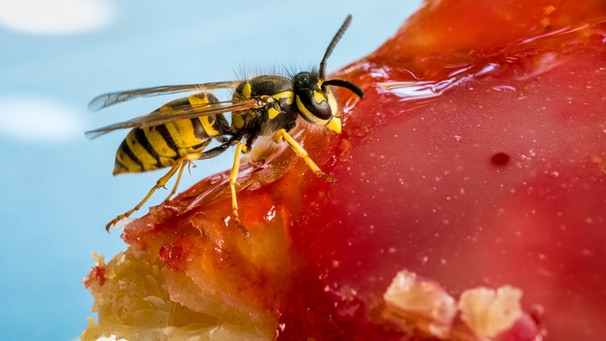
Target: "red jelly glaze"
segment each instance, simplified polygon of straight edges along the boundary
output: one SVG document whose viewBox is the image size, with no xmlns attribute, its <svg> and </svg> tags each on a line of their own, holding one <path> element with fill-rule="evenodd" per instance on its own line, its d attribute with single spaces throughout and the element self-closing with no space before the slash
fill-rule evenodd
<svg viewBox="0 0 606 341">
<path fill-rule="evenodd" d="M 524 290 L 523 309 L 534 317 L 516 325 L 505 334 L 507 340 L 531 340 L 546 335 L 548 340 L 605 339 L 606 270 L 606 66 L 604 49 L 606 5 L 603 1 L 444 0 L 427 2 L 379 51 L 345 69 L 338 75 L 364 87 L 366 98 L 360 101 L 346 91 L 337 91 L 346 114 L 343 134 L 306 133 L 303 145 L 325 172 L 338 178 L 334 185 L 317 179 L 288 149 L 266 167 L 244 170 L 239 181 L 245 188 L 238 192 L 241 216 L 252 235 L 247 241 L 229 221 L 231 210 L 225 174 L 203 181 L 148 216 L 128 226 L 123 237 L 130 244 L 162 257 L 172 269 L 194 276 L 202 274 L 226 294 L 279 317 L 278 339 L 402 339 L 406 334 L 378 317 L 383 293 L 398 271 L 405 269 L 434 280 L 455 296 L 472 287 L 510 284 Z"/>
</svg>

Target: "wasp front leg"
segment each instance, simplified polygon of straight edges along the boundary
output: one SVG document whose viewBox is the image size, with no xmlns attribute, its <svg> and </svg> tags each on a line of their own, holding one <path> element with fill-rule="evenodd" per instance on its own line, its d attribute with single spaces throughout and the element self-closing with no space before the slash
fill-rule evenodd
<svg viewBox="0 0 606 341">
<path fill-rule="evenodd" d="M 306 150 L 295 140 L 292 137 L 285 129 L 280 129 L 274 134 L 273 138 L 277 143 L 283 140 L 287 142 L 299 157 L 303 158 L 311 170 L 320 178 L 328 182 L 335 182 L 335 178 L 328 175 L 321 170 L 309 156 Z"/>
</svg>

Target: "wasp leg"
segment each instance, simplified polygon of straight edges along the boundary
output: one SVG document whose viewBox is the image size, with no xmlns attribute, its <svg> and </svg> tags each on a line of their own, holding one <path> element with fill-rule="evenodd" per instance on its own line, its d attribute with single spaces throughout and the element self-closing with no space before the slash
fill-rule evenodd
<svg viewBox="0 0 606 341">
<path fill-rule="evenodd" d="M 230 144 L 226 142 L 216 147 L 200 153 L 190 154 L 185 156 L 186 161 L 180 169 L 174 186 L 171 192 L 165 200 L 166 201 L 170 200 L 171 198 L 176 192 L 186 165 L 190 165 L 192 160 L 201 160 L 215 157 L 219 155 L 229 148 Z"/>
<path fill-rule="evenodd" d="M 178 176 L 174 186 L 171 192 L 165 201 L 170 199 L 176 192 L 181 178 L 186 165 L 190 164 L 191 161 L 205 159 L 214 157 L 225 151 L 230 145 L 226 142 L 216 147 L 204 152 L 190 154 L 175 161 L 175 163 L 167 173 L 157 181 L 155 185 L 139 203 L 134 208 L 118 216 L 106 225 L 106 230 L 109 231 L 109 229 L 119 221 L 130 216 L 133 213 L 141 208 L 153 194 L 157 189 L 165 187 L 166 184 L 175 174 L 179 170 Z"/>
<path fill-rule="evenodd" d="M 220 136 L 222 135 L 214 137 L 216 141 L 217 140 L 220 143 L 227 143 L 231 140 L 230 139 L 224 136 Z"/>
<path fill-rule="evenodd" d="M 280 142 L 281 140 L 285 140 L 291 147 L 299 157 L 303 158 L 311 170 L 320 178 L 328 182 L 335 182 L 335 178 L 332 177 L 324 173 L 315 163 L 309 156 L 306 150 L 296 141 L 289 135 L 285 129 L 280 129 L 274 134 L 273 138 L 276 142 Z"/>
<path fill-rule="evenodd" d="M 236 187 L 237 179 L 240 165 L 240 161 L 241 153 L 247 151 L 247 146 L 243 143 L 237 143 L 232 170 L 230 177 L 229 183 L 231 192 L 232 202 L 232 207 L 233 217 L 236 225 L 244 235 L 247 238 L 250 234 L 244 226 L 241 221 L 239 217 L 238 210 L 238 206 L 236 194 Z"/>
<path fill-rule="evenodd" d="M 182 176 L 186 165 L 190 165 L 191 161 L 187 158 L 182 164 L 180 168 L 179 169 L 178 175 L 172 190 L 171 191 L 164 201 L 169 201 L 172 197 L 176 192 Z"/>
<path fill-rule="evenodd" d="M 118 216 L 106 225 L 106 231 L 110 232 L 109 229 L 119 221 L 129 216 L 136 211 L 139 210 L 158 188 L 164 187 L 171 177 L 176 173 L 178 169 L 183 167 L 189 160 L 185 158 L 179 158 L 167 173 L 156 182 L 156 184 L 147 194 L 135 207 L 128 211 Z"/>
</svg>

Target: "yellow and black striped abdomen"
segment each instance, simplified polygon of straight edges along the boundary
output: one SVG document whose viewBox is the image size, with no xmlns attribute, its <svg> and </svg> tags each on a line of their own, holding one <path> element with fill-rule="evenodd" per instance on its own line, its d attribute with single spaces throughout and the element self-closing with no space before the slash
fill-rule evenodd
<svg viewBox="0 0 606 341">
<path fill-rule="evenodd" d="M 116 156 L 115 166 L 113 174 L 145 172 L 172 166 L 179 159 L 189 154 L 202 152 L 215 137 L 223 135 L 230 128 L 223 115 L 212 115 L 174 121 L 152 127 L 136 128 L 130 131 L 118 149 Z M 204 109 L 210 103 L 214 103 L 218 101 L 212 94 L 199 93 L 169 102 L 150 114 L 177 112 L 186 109 Z"/>
</svg>

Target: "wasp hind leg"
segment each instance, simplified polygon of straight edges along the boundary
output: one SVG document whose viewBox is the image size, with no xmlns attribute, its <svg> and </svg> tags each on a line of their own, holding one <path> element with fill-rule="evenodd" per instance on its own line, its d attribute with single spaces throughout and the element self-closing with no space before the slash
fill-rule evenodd
<svg viewBox="0 0 606 341">
<path fill-rule="evenodd" d="M 191 161 L 187 159 L 182 162 L 180 168 L 179 166 L 179 171 L 177 175 L 177 178 L 173 187 L 173 188 L 169 194 L 164 201 L 169 201 L 176 192 L 178 187 L 185 168 L 191 165 Z"/>
<path fill-rule="evenodd" d="M 177 159 L 175 163 L 165 175 L 159 179 L 142 200 L 132 209 L 118 216 L 106 225 L 107 232 L 114 225 L 121 220 L 128 217 L 133 213 L 141 208 L 149 199 L 158 188 L 165 188 L 166 183 L 174 176 L 177 171 L 179 171 L 175 184 L 169 195 L 164 201 L 169 200 L 176 192 L 185 168 L 188 165 L 194 160 L 198 160 L 210 158 L 217 156 L 226 150 L 230 145 L 226 142 L 205 152 L 189 154 L 179 159 Z"/>
<path fill-rule="evenodd" d="M 179 158 L 175 163 L 165 175 L 160 178 L 147 194 L 135 207 L 128 211 L 118 216 L 111 221 L 106 225 L 106 232 L 114 225 L 121 220 L 128 217 L 133 213 L 138 210 L 144 205 L 157 189 L 164 188 L 166 184 L 180 168 L 179 177 L 176 184 L 177 186 L 183 171 L 183 167 L 190 161 L 186 158 Z M 176 187 L 172 191 L 176 191 Z"/>
<path fill-rule="evenodd" d="M 177 190 L 179 184 L 186 165 L 189 166 L 191 165 L 191 161 L 207 159 L 215 157 L 219 155 L 225 151 L 230 146 L 228 141 L 216 147 L 200 153 L 196 153 L 190 154 L 184 157 L 185 161 L 180 169 L 174 186 L 172 190 L 165 200 L 166 201 L 170 200 Z"/>
<path fill-rule="evenodd" d="M 328 175 L 321 170 L 309 156 L 306 150 L 295 140 L 292 137 L 285 129 L 280 129 L 274 134 L 273 138 L 277 143 L 283 140 L 287 142 L 299 157 L 303 158 L 309 167 L 315 174 L 317 176 L 323 180 L 329 182 L 335 182 L 335 178 Z"/>
</svg>

